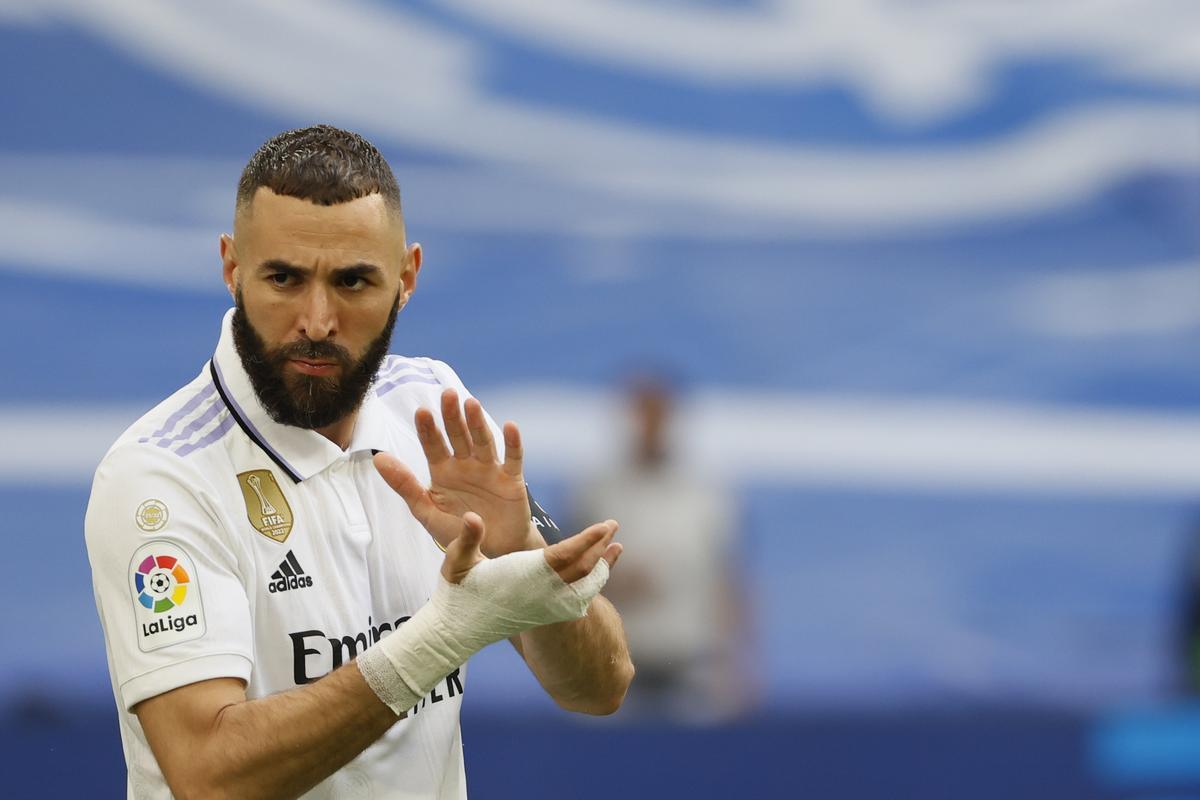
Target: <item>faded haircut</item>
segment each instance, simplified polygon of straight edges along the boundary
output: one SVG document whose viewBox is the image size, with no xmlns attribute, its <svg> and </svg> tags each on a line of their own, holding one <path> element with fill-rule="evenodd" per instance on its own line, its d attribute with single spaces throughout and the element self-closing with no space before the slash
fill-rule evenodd
<svg viewBox="0 0 1200 800">
<path fill-rule="evenodd" d="M 248 208 L 258 188 L 265 187 L 277 194 L 305 200 L 324 206 L 336 205 L 376 193 L 381 194 L 388 206 L 399 216 L 401 210 L 400 191 L 392 170 L 378 149 L 359 134 L 322 124 L 283 132 L 266 141 L 249 160 L 239 179 L 236 204 L 239 213 Z"/>
</svg>

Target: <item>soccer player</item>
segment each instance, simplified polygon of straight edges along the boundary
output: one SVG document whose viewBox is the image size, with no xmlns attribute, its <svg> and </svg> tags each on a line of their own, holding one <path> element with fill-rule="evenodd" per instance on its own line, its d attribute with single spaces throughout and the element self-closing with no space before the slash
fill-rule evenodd
<svg viewBox="0 0 1200 800">
<path fill-rule="evenodd" d="M 565 709 L 601 715 L 618 709 L 633 674 L 619 617 L 598 593 L 621 551 L 611 519 L 564 540 L 526 492 L 517 425 L 496 426 L 447 365 L 431 359 L 387 356 L 393 324 L 415 290 L 423 256 L 419 244 L 407 244 L 397 183 L 380 153 L 360 136 L 325 125 L 282 133 L 264 144 L 246 166 L 238 186 L 233 235 L 220 237 L 224 281 L 236 304 L 225 317 L 215 353 L 196 378 L 130 427 L 109 450 L 96 473 L 84 527 L 119 718 L 131 797 L 307 797 L 456 798 L 466 797 L 459 719 L 468 656 L 490 643 L 508 637 L 547 692 Z M 448 325 L 470 320 L 467 308 Z"/>
</svg>

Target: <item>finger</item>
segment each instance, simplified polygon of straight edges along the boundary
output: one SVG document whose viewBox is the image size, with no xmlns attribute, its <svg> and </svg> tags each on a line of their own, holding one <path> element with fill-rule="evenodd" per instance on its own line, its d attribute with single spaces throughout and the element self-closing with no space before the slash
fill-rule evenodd
<svg viewBox="0 0 1200 800">
<path fill-rule="evenodd" d="M 548 564 L 564 581 L 570 583 L 588 574 L 605 551 L 611 541 L 616 529 L 616 523 L 610 521 L 591 526 L 578 534 L 546 548 L 544 554 Z"/>
<path fill-rule="evenodd" d="M 482 407 L 478 400 L 472 397 L 465 401 L 466 422 L 474 447 L 474 456 L 477 460 L 489 464 L 494 464 L 498 462 L 494 439 Z"/>
<path fill-rule="evenodd" d="M 387 484 L 403 498 L 416 518 L 423 523 L 427 517 L 431 502 L 426 489 L 412 472 L 398 459 L 390 453 L 380 452 L 375 455 L 373 461 L 376 468 Z"/>
<path fill-rule="evenodd" d="M 551 567 L 556 569 L 577 559 L 608 532 L 608 523 L 599 523 L 590 526 L 582 532 L 549 546 L 544 549 L 545 556 Z"/>
<path fill-rule="evenodd" d="M 432 412 L 424 408 L 419 408 L 414 416 L 414 425 L 428 464 L 432 467 L 446 460 L 451 456 L 445 440 L 437 426 Z"/>
<path fill-rule="evenodd" d="M 619 524 L 611 519 L 602 524 L 607 527 L 607 534 L 599 539 L 596 543 L 589 547 L 577 561 L 576 565 L 582 569 L 583 575 L 590 573 L 598 561 L 602 559 L 608 561 L 609 568 L 613 565 L 623 550 L 623 545 L 613 542 L 613 538 L 619 529 Z"/>
<path fill-rule="evenodd" d="M 519 428 L 515 422 L 509 421 L 504 424 L 503 429 L 505 448 L 505 455 L 503 465 L 504 472 L 512 477 L 521 478 L 523 469 L 523 450 Z"/>
<path fill-rule="evenodd" d="M 558 572 L 560 578 L 567 583 L 572 583 L 588 575 L 602 558 L 603 554 L 611 543 L 612 533 L 610 532 L 586 550 L 581 556 Z"/>
<path fill-rule="evenodd" d="M 442 568 L 442 573 L 448 582 L 460 583 L 471 569 L 483 559 L 480 547 L 485 532 L 482 518 L 473 512 L 468 512 L 462 516 L 462 532 L 447 546 Z"/>
<path fill-rule="evenodd" d="M 441 407 L 443 423 L 453 451 L 454 457 L 458 459 L 465 459 L 472 456 L 472 443 L 462 411 L 456 391 L 452 389 L 447 389 L 441 395 Z"/>
<path fill-rule="evenodd" d="M 614 567 L 623 551 L 623 544 L 612 542 L 608 546 L 601 557 L 607 562 L 610 569 Z"/>
<path fill-rule="evenodd" d="M 387 484 L 404 499 L 414 517 L 429 534 L 443 552 L 460 532 L 460 522 L 458 517 L 438 509 L 428 490 L 406 466 L 391 454 L 380 452 L 374 458 L 373 463 Z"/>
</svg>

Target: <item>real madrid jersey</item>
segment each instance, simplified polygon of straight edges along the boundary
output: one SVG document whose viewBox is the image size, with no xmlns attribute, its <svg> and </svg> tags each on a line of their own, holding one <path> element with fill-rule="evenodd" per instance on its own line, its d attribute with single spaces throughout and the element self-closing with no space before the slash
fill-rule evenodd
<svg viewBox="0 0 1200 800">
<path fill-rule="evenodd" d="M 347 662 L 399 626 L 429 600 L 443 554 L 373 467 L 372 450 L 391 451 L 427 483 L 429 471 L 411 422 L 417 407 L 437 408 L 444 387 L 467 392 L 449 366 L 430 359 L 389 356 L 363 402 L 350 446 L 344 451 L 315 432 L 275 423 L 260 405 L 235 350 L 230 329 L 231 312 L 226 316 L 216 353 L 197 378 L 139 420 L 119 438 L 97 469 L 86 518 L 86 537 L 129 775 L 129 797 L 165 798 L 171 795 L 132 708 L 141 701 L 185 684 L 220 677 L 242 678 L 251 699 L 308 684 Z M 466 684 L 466 666 L 448 675 L 381 739 L 305 796 L 309 797 L 440 798 L 466 797 L 458 714 Z"/>
</svg>

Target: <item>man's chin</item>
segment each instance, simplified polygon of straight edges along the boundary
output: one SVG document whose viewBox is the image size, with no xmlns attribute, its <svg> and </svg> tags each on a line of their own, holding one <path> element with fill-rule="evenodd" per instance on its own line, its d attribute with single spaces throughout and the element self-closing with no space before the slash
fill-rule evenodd
<svg viewBox="0 0 1200 800">
<path fill-rule="evenodd" d="M 282 382 L 291 394 L 294 404 L 298 398 L 312 397 L 317 394 L 324 395 L 331 393 L 338 386 L 335 378 L 314 377 L 286 370 L 282 376 Z"/>
<path fill-rule="evenodd" d="M 347 415 L 343 414 L 334 414 L 323 408 L 316 409 L 310 413 L 304 409 L 293 405 L 293 407 L 281 413 L 271 413 L 272 418 L 281 424 L 308 430 L 315 430 L 324 428 L 335 423 Z"/>
</svg>

